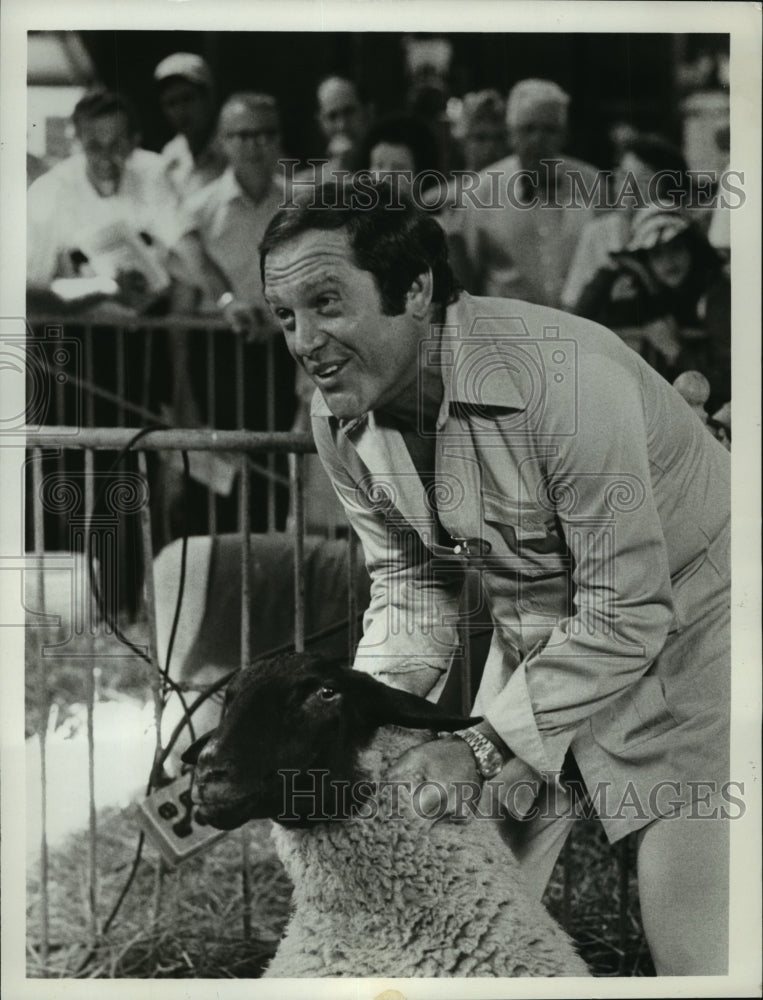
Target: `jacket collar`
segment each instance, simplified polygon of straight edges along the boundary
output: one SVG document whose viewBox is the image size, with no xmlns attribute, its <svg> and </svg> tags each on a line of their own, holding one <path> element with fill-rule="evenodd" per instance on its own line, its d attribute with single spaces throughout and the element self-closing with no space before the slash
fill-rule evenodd
<svg viewBox="0 0 763 1000">
<path fill-rule="evenodd" d="M 508 300 L 480 298 L 461 291 L 457 301 L 447 308 L 444 323 L 432 326 L 432 337 L 439 340 L 444 395 L 437 423 L 438 430 L 444 426 L 453 402 L 473 406 L 524 410 L 532 397 L 532 386 L 521 365 L 513 362 L 505 347 L 516 343 L 528 334 L 520 316 L 527 308 L 527 304 Z M 350 435 L 365 426 L 373 430 L 377 425 L 372 411 L 355 419 L 336 421 L 344 433 Z M 316 389 L 311 408 L 311 415 L 336 420 L 320 392 Z"/>
</svg>

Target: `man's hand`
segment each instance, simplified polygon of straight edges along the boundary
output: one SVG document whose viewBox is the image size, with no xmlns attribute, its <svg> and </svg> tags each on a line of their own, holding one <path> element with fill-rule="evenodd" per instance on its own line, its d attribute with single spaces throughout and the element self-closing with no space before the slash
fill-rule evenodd
<svg viewBox="0 0 763 1000">
<path fill-rule="evenodd" d="M 253 306 L 239 299 L 223 297 L 224 304 L 220 306 L 223 317 L 234 332 L 244 337 L 247 344 L 255 343 L 260 344 L 265 343 L 273 337 L 275 329 L 264 310 L 257 306 Z"/>
<path fill-rule="evenodd" d="M 408 692 L 423 698 L 427 697 L 440 676 L 440 671 L 433 667 L 426 664 L 415 663 L 408 665 L 404 669 L 400 668 L 394 672 L 381 670 L 372 674 L 381 682 Z"/>
<path fill-rule="evenodd" d="M 417 811 L 424 817 L 441 818 L 444 814 L 459 819 L 469 819 L 471 814 L 465 803 L 478 801 L 482 782 L 473 752 L 463 740 L 454 736 L 434 740 L 405 752 L 396 762 L 389 776 L 390 780 L 411 782 L 413 794 L 412 801 Z"/>
<path fill-rule="evenodd" d="M 488 786 L 492 794 L 497 794 L 500 803 L 514 819 L 522 820 L 529 814 L 540 791 L 542 782 L 537 773 L 528 764 L 514 756 L 491 781 Z"/>
<path fill-rule="evenodd" d="M 501 806 L 515 819 L 522 820 L 530 813 L 541 789 L 542 781 L 536 772 L 522 760 L 515 757 L 508 761 L 497 776 L 484 785 L 473 753 L 468 745 L 458 737 L 453 736 L 435 740 L 409 750 L 396 761 L 389 776 L 390 780 L 412 782 L 413 802 L 422 815 L 439 818 L 445 815 L 461 820 L 470 819 L 482 793 L 491 797 L 482 803 L 484 812 L 495 816 L 494 799 L 496 795 Z"/>
<path fill-rule="evenodd" d="M 222 316 L 225 321 L 236 334 L 248 334 L 252 325 L 252 310 L 248 304 L 238 299 L 231 297 L 223 296 L 220 305 Z"/>
<path fill-rule="evenodd" d="M 642 333 L 645 340 L 664 356 L 668 364 L 675 365 L 681 350 L 681 344 L 678 338 L 677 325 L 672 316 L 668 315 L 651 321 L 643 326 Z"/>
</svg>

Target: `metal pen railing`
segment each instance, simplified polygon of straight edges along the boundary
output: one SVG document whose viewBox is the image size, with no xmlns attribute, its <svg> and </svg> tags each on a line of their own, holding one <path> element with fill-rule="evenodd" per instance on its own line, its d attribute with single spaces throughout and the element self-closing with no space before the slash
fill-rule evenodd
<svg viewBox="0 0 763 1000">
<path fill-rule="evenodd" d="M 188 426 L 189 413 L 175 413 L 172 406 L 178 384 L 200 423 L 208 427 L 276 432 L 287 428 L 277 426 L 278 398 L 294 398 L 294 383 L 283 384 L 284 373 L 276 364 L 277 345 L 273 339 L 253 347 L 218 318 L 193 316 L 133 317 L 121 321 L 84 314 L 62 316 L 38 313 L 29 317 L 28 369 L 37 378 L 43 368 L 49 390 L 43 418 L 29 418 L 52 426 L 105 427 L 135 422 L 169 426 Z M 263 504 L 268 532 L 276 530 L 289 485 L 288 475 L 277 468 L 275 454 L 268 452 L 261 456 L 248 455 L 249 473 L 262 482 L 265 493 Z M 206 482 L 206 523 L 209 534 L 217 534 L 219 517 L 217 494 Z M 66 524 L 61 518 L 54 527 L 47 523 L 46 530 L 55 548 L 65 548 Z M 193 337 L 193 351 L 186 350 L 185 358 L 193 356 L 193 370 L 175 371 L 179 365 L 173 345 L 189 346 Z M 66 457 L 62 449 L 55 459 L 60 474 L 66 474 Z M 256 384 L 247 384 L 247 371 L 255 373 Z M 254 351 L 258 363 L 247 365 L 247 359 Z M 37 387 L 30 385 L 30 394 L 33 398 Z M 124 556 L 124 538 L 118 539 Z"/>
<path fill-rule="evenodd" d="M 315 451 L 310 434 L 240 430 L 172 429 L 141 431 L 138 443 L 135 428 L 91 428 L 51 427 L 28 427 L 33 489 L 33 551 L 40 566 L 45 553 L 41 516 L 44 496 L 43 455 L 48 448 L 83 452 L 86 477 L 82 496 L 69 499 L 68 519 L 80 526 L 71 536 L 76 551 L 87 562 L 96 554 L 105 559 L 118 558 L 118 552 L 107 537 L 114 524 L 97 515 L 93 475 L 95 452 L 123 452 L 134 443 L 140 478 L 147 479 L 147 454 L 158 451 L 223 452 L 239 454 L 242 474 L 250 455 L 264 453 L 290 455 L 290 487 L 293 501 L 291 530 L 294 573 L 294 648 L 305 649 L 306 608 L 304 458 Z M 98 822 L 93 774 L 95 750 L 93 732 L 95 697 L 95 660 L 86 663 L 88 766 L 88 841 L 87 864 L 88 946 L 95 947 L 102 936 L 104 899 L 98 881 Z M 40 710 L 38 737 L 41 763 L 40 775 L 42 799 L 40 847 L 39 902 L 40 909 L 38 954 L 40 965 L 46 967 L 50 954 L 50 852 L 47 829 L 47 736 L 49 703 L 45 666 L 41 658 L 38 671 Z M 156 630 L 151 522 L 146 494 L 123 497 L 123 508 L 133 512 L 136 508 L 141 520 L 141 541 L 144 566 L 144 603 L 149 623 L 148 656 L 152 664 L 154 711 L 157 739 L 156 756 L 160 755 L 162 703 Z M 248 663 L 251 656 L 251 566 L 248 475 L 239 475 L 239 513 L 241 589 L 240 664 Z M 349 657 L 357 644 L 357 541 L 349 532 L 347 567 Z M 630 930 L 627 918 L 629 861 L 627 846 L 619 853 L 619 927 L 621 951 L 624 955 Z M 246 831 L 241 842 L 244 935 L 251 934 L 250 847 Z M 563 854 L 564 876 L 561 916 L 567 928 L 574 927 L 570 889 L 573 875 L 573 851 L 570 838 Z M 463 655 L 464 678 L 461 699 L 471 699 L 471 664 L 467 650 Z M 162 870 L 157 871 L 154 895 L 154 913 L 159 911 Z M 38 598 L 44 608 L 44 573 L 39 573 Z M 73 628 L 85 631 L 85 622 L 74 622 Z M 82 500 L 82 509 L 73 505 Z"/>
<path fill-rule="evenodd" d="M 291 489 L 295 498 L 293 525 L 295 593 L 294 640 L 297 650 L 305 649 L 305 563 L 302 459 L 315 449 L 310 434 L 235 431 L 165 430 L 145 432 L 137 449 L 139 474 L 147 480 L 146 452 L 164 450 L 237 452 L 241 459 L 240 493 L 241 571 L 241 665 L 251 659 L 250 623 L 251 613 L 250 572 L 251 563 L 248 490 L 249 476 L 244 474 L 248 455 L 264 452 L 292 455 Z M 82 530 L 72 535 L 75 553 L 88 562 L 96 550 L 105 558 L 110 546 L 93 544 L 93 538 L 98 532 L 93 484 L 94 453 L 98 451 L 122 451 L 136 438 L 134 429 L 114 428 L 84 428 L 73 435 L 71 427 L 30 427 L 33 515 L 33 552 L 40 567 L 45 553 L 42 520 L 46 484 L 43 474 L 44 449 L 71 449 L 84 452 L 85 484 L 80 496 L 70 490 L 62 499 L 68 503 L 67 517 L 81 522 Z M 47 805 L 48 721 L 50 705 L 45 662 L 40 656 L 38 667 L 39 716 L 38 733 L 40 760 L 41 804 L 39 919 L 40 937 L 37 952 L 41 966 L 46 966 L 50 955 L 50 878 Z M 88 760 L 88 859 L 87 866 L 88 944 L 95 946 L 102 925 L 97 860 L 98 833 L 94 775 L 94 721 L 96 660 L 90 659 L 85 665 Z M 158 668 L 152 671 L 158 755 L 161 751 L 161 725 L 162 701 L 158 663 L 151 526 L 148 506 L 140 503 L 141 539 L 145 569 L 143 591 L 149 629 L 148 658 Z M 73 630 L 81 634 L 89 626 L 79 618 L 83 605 L 75 599 Z M 39 608 L 45 608 L 44 571 L 37 574 Z M 351 561 L 348 565 L 348 588 L 355 589 L 357 566 Z M 246 868 L 249 864 L 249 847 L 245 831 L 242 835 L 242 859 Z M 245 908 L 245 932 L 251 932 L 250 896 Z M 245 893 L 249 874 L 242 873 Z"/>
</svg>

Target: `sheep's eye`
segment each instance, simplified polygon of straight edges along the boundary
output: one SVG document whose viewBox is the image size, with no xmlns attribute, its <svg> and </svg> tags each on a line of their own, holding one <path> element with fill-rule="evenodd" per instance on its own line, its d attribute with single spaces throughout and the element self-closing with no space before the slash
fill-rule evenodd
<svg viewBox="0 0 763 1000">
<path fill-rule="evenodd" d="M 338 692 L 334 689 L 328 686 L 324 686 L 319 689 L 319 695 L 322 700 L 326 701 L 330 701 L 338 697 Z"/>
</svg>

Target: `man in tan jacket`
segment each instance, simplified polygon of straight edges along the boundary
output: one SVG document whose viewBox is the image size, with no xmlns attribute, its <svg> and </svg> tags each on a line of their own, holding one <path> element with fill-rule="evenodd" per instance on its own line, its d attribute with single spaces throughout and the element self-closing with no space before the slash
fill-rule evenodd
<svg viewBox="0 0 763 1000">
<path fill-rule="evenodd" d="M 494 634 L 474 709 L 484 720 L 459 734 L 434 741 L 401 757 L 398 775 L 439 784 L 503 780 L 507 836 L 539 895 L 577 811 L 563 779 L 564 757 L 573 757 L 611 842 L 638 830 L 640 896 L 645 929 L 658 972 L 665 974 L 723 973 L 727 962 L 728 819 L 743 807 L 729 783 L 729 457 L 676 392 L 610 332 L 582 319 L 517 300 L 473 298 L 453 286 L 442 229 L 414 209 L 386 211 L 387 187 L 324 189 L 316 203 L 276 215 L 260 248 L 265 294 L 295 358 L 318 387 L 312 409 L 317 449 L 364 548 L 372 592 L 355 666 L 399 687 L 437 699 L 452 662 L 459 598 L 466 568 L 478 571 Z"/>
</svg>

